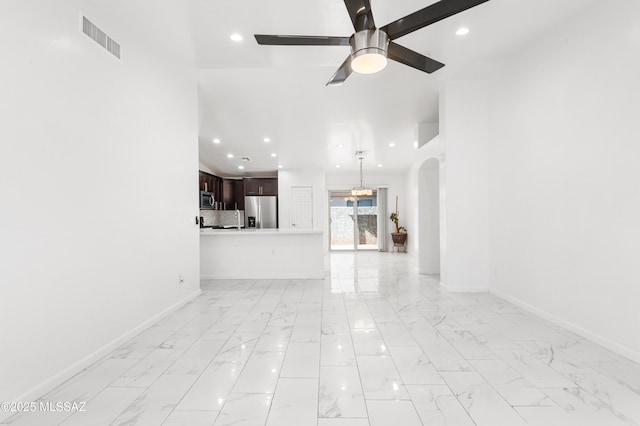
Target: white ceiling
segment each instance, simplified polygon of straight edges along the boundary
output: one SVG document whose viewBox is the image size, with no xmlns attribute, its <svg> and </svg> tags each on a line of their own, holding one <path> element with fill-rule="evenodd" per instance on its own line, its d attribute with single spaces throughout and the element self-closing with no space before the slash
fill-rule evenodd
<svg viewBox="0 0 640 426">
<path fill-rule="evenodd" d="M 375 75 L 352 74 L 345 84 L 335 87 L 324 86 L 349 53 L 349 47 L 285 46 L 258 46 L 252 34 L 313 35 L 350 36 L 354 31 L 342 0 L 245 0 L 188 0 L 188 13 L 192 29 L 198 73 L 200 104 L 200 162 L 225 177 L 275 172 L 279 163 L 286 168 L 322 168 L 329 172 L 357 170 L 359 165 L 354 154 L 356 150 L 367 150 L 364 169 L 394 172 L 406 169 L 411 160 L 419 122 L 438 122 L 438 91 L 449 78 L 482 78 L 515 50 L 599 0 L 493 0 L 396 40 L 400 44 L 445 63 L 446 67 L 430 75 L 391 61 L 385 70 Z M 370 0 L 376 25 L 380 27 L 435 2 L 431 0 Z M 463 25 L 471 30 L 467 37 L 456 36 L 455 31 Z M 244 40 L 240 43 L 229 40 L 232 33 L 243 34 Z M 243 155 L 252 159 L 247 163 L 238 159 Z M 213 144 L 213 138 L 220 138 L 221 144 Z M 245 164 L 245 170 L 238 170 L 238 164 Z M 271 143 L 262 142 L 265 137 L 270 137 Z M 228 153 L 235 154 L 233 159 L 226 158 Z"/>
</svg>

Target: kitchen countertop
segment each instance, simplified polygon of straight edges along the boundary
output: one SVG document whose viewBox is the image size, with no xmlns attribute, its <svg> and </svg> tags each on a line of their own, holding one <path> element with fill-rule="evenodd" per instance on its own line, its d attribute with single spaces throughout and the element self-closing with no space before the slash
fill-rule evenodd
<svg viewBox="0 0 640 426">
<path fill-rule="evenodd" d="M 237 228 L 225 229 L 220 229 L 204 228 L 200 230 L 200 235 L 244 235 L 242 236 L 251 235 L 270 235 L 305 234 L 323 234 L 322 230 L 304 229 L 281 228 L 279 229 L 258 229 L 254 228 L 248 229 L 242 229 L 238 230 Z"/>
</svg>

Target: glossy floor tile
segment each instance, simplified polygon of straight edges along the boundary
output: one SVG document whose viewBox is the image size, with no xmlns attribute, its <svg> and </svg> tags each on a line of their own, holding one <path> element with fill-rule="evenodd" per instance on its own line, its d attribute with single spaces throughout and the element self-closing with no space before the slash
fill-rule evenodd
<svg viewBox="0 0 640 426">
<path fill-rule="evenodd" d="M 12 416 L 3 424 L 22 425 L 168 425 L 351 426 L 446 425 L 460 426 L 539 425 L 549 426 L 592 425 L 640 425 L 640 366 L 568 331 L 532 315 L 490 294 L 452 294 L 441 291 L 437 277 L 419 276 L 407 254 L 337 252 L 329 256 L 330 269 L 325 280 L 219 280 L 202 282 L 202 295 L 41 398 L 42 402 L 86 402 L 83 412 L 30 412 Z"/>
</svg>

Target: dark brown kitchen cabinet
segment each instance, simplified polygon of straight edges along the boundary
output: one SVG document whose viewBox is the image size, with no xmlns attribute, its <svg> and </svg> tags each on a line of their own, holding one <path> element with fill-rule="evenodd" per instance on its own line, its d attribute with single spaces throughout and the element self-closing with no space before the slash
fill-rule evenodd
<svg viewBox="0 0 640 426">
<path fill-rule="evenodd" d="M 267 179 L 263 179 L 262 186 L 263 191 L 262 195 L 273 196 L 277 196 L 278 192 L 278 182 L 277 178 L 271 178 Z"/>
<path fill-rule="evenodd" d="M 216 201 L 221 201 L 223 187 L 223 183 L 222 179 L 214 175 L 201 171 L 200 170 L 199 177 L 199 190 L 202 191 L 213 192 Z"/>
<path fill-rule="evenodd" d="M 278 178 L 243 178 L 244 188 L 244 196 L 254 196 L 258 195 L 271 196 L 277 196 L 278 192 Z"/>
<path fill-rule="evenodd" d="M 245 178 L 244 180 L 243 178 L 244 186 L 244 194 L 245 196 L 249 196 L 260 195 L 260 183 L 257 179 Z"/>
<path fill-rule="evenodd" d="M 211 186 L 212 181 L 210 178 L 213 176 L 200 170 L 199 175 L 199 190 L 201 191 L 205 191 L 210 192 L 212 188 L 212 184 Z"/>
<path fill-rule="evenodd" d="M 223 198 L 223 208 L 227 210 L 236 210 L 234 209 L 244 210 L 244 187 L 242 179 L 223 179 L 223 192 L 222 190 Z"/>
</svg>

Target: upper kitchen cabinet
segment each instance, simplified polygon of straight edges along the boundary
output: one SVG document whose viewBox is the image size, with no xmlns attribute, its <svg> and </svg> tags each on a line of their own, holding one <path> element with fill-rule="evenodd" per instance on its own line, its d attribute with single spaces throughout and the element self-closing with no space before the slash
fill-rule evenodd
<svg viewBox="0 0 640 426">
<path fill-rule="evenodd" d="M 242 179 L 223 179 L 223 192 L 222 190 L 223 198 L 222 197 L 223 204 L 223 208 L 227 210 L 236 210 L 234 209 L 244 210 L 244 187 Z"/>
<path fill-rule="evenodd" d="M 214 175 L 201 171 L 199 173 L 199 190 L 202 191 L 213 192 L 215 200 L 221 200 L 223 189 L 223 183 L 222 179 Z"/>
<path fill-rule="evenodd" d="M 208 183 L 206 175 L 201 170 L 199 173 L 199 191 L 205 191 L 205 187 L 205 183 Z M 207 191 L 208 189 L 208 188 L 206 189 Z"/>
<path fill-rule="evenodd" d="M 278 192 L 278 178 L 243 178 L 244 188 L 244 196 L 254 196 L 258 195 L 271 196 L 277 196 Z"/>
<path fill-rule="evenodd" d="M 222 200 L 223 188 L 223 179 L 219 177 L 215 176 L 214 177 L 214 191 L 213 191 L 215 196 L 217 200 Z"/>
<path fill-rule="evenodd" d="M 276 178 L 271 178 L 267 179 L 263 179 L 262 186 L 263 193 L 261 194 L 264 195 L 277 196 L 278 194 L 278 179 Z"/>
<path fill-rule="evenodd" d="M 212 188 L 212 180 L 209 178 L 213 176 L 205 172 L 201 171 L 199 173 L 199 191 L 203 191 L 210 192 Z"/>
</svg>

